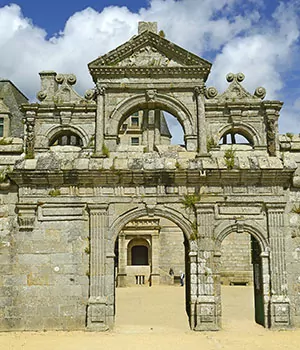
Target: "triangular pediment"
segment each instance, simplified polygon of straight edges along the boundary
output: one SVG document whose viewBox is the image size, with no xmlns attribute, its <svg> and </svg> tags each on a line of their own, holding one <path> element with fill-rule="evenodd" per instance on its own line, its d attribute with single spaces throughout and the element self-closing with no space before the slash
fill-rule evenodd
<svg viewBox="0 0 300 350">
<path fill-rule="evenodd" d="M 263 87 L 259 87 L 255 90 L 254 94 L 249 93 L 241 84 L 245 77 L 243 73 L 233 74 L 234 73 L 229 73 L 226 78 L 230 84 L 226 90 L 222 94 L 218 94 L 217 90 L 213 87 L 208 88 L 206 91 L 206 97 L 211 100 L 219 103 L 238 102 L 253 102 L 262 100 L 266 96 L 266 91 Z"/>
<path fill-rule="evenodd" d="M 88 65 L 93 76 L 93 70 L 96 70 L 102 67 L 117 68 L 124 67 L 135 67 L 160 68 L 197 67 L 202 69 L 205 75 L 209 73 L 211 67 L 211 63 L 180 47 L 160 36 L 150 31 L 145 31 L 139 35 L 135 36 L 127 42 L 106 54 L 106 55 L 99 57 Z"/>
</svg>

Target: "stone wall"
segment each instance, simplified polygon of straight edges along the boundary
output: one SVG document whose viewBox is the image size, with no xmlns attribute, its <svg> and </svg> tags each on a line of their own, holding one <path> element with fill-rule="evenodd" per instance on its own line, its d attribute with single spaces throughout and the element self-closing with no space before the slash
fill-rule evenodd
<svg viewBox="0 0 300 350">
<path fill-rule="evenodd" d="M 171 267 L 174 272 L 175 283 L 182 272 L 180 271 L 185 272 L 185 254 L 184 239 L 184 235 L 180 228 L 168 220 L 164 219 L 161 219 L 161 224 L 162 228 L 160 232 L 160 268 L 161 278 L 160 276 L 161 283 L 169 283 L 169 271 Z"/>
<path fill-rule="evenodd" d="M 1 297 L 1 329 L 30 330 L 59 329 L 84 329 L 86 325 L 86 314 L 89 286 L 88 222 L 83 220 L 73 221 L 50 221 L 38 222 L 32 232 L 19 230 L 14 228 L 9 247 L 5 247 L 6 255 L 2 248 L 0 258 L 5 264 L 0 266 L 8 270 L 6 274 L 2 273 Z"/>
</svg>

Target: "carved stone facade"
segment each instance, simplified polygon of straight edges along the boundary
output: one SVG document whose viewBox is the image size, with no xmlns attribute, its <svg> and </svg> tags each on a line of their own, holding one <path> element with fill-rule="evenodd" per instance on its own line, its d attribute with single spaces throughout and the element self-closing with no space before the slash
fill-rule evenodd
<svg viewBox="0 0 300 350">
<path fill-rule="evenodd" d="M 0 204 L 0 330 L 78 329 L 105 330 L 113 327 L 115 316 L 115 284 L 126 282 L 125 247 L 129 248 L 130 226 L 143 220 L 156 227 L 143 243 L 136 244 L 158 252 L 162 231 L 155 222 L 169 219 L 182 232 L 180 256 L 186 275 L 186 309 L 192 330 L 217 330 L 221 328 L 221 278 L 222 242 L 229 235 L 248 234 L 254 286 L 256 322 L 271 328 L 300 327 L 300 137 L 296 135 L 278 135 L 278 122 L 282 101 L 264 101 L 265 90 L 259 87 L 252 95 L 242 87 L 243 74 L 228 74 L 228 90 L 219 94 L 215 88 L 205 86 L 212 64 L 170 42 L 155 32 L 157 26 L 152 23 L 140 23 L 139 33 L 125 44 L 88 64 L 95 86 L 82 97 L 74 91 L 75 76 L 41 72 L 41 90 L 38 94 L 39 103 L 22 104 L 21 109 L 24 120 L 24 131 L 0 145 Z M 162 140 L 155 126 L 160 111 L 167 111 L 175 116 L 184 129 L 184 147 L 172 146 L 161 147 Z M 125 119 L 141 110 L 145 135 L 143 148 L 121 148 L 120 131 Z M 160 271 L 163 255 L 152 254 L 149 269 L 153 283 L 161 282 L 172 260 L 164 260 L 164 271 Z M 164 243 L 166 251 L 172 243 L 170 230 L 166 230 Z M 15 120 L 16 116 L 6 103 L 3 113 Z"/>
</svg>

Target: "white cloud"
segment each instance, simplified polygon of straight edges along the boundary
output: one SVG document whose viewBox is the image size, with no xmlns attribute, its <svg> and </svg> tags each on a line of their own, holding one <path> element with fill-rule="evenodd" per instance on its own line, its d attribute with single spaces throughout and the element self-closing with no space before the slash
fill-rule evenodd
<svg viewBox="0 0 300 350">
<path fill-rule="evenodd" d="M 160 29 L 164 30 L 168 39 L 205 58 L 210 57 L 214 63 L 211 76 L 208 83 L 214 85 L 221 90 L 227 87 L 225 79 L 226 73 L 243 71 L 246 75 L 245 86 L 252 92 L 258 86 L 262 85 L 267 88 L 268 98 L 278 98 L 285 85 L 282 74 L 291 68 L 295 48 L 299 41 L 299 17 L 299 0 L 280 3 L 271 18 L 262 20 L 259 11 L 265 4 L 260 0 L 204 0 L 200 1 L 190 0 L 152 0 L 147 9 L 141 9 L 139 13 L 132 13 L 125 7 L 108 6 L 101 13 L 89 8 L 72 15 L 58 35 L 47 40 L 45 31 L 33 25 L 30 19 L 23 17 L 20 7 L 14 4 L 0 8 L 0 76 L 13 80 L 17 86 L 32 99 L 39 89 L 39 71 L 52 69 L 59 72 L 74 73 L 78 76 L 77 89 L 82 93 L 93 85 L 87 70 L 87 63 L 124 42 L 137 33 L 137 24 L 138 20 L 157 21 Z"/>
</svg>

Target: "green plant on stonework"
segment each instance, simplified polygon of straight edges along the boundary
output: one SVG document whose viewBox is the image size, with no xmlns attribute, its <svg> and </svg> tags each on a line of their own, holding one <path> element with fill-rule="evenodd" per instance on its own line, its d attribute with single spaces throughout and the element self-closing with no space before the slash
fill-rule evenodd
<svg viewBox="0 0 300 350">
<path fill-rule="evenodd" d="M 234 160 L 235 153 L 235 149 L 234 151 L 231 147 L 231 149 L 226 150 L 224 154 L 224 158 L 227 169 L 231 170 L 231 168 L 232 170 L 235 164 L 235 158 Z"/>
<path fill-rule="evenodd" d="M 50 190 L 48 194 L 52 197 L 56 197 L 60 195 L 61 195 L 61 191 L 58 189 L 53 189 L 51 190 Z"/>
<path fill-rule="evenodd" d="M 176 169 L 178 169 L 178 170 L 182 169 L 182 167 L 180 163 L 179 164 L 178 160 L 176 160 L 175 165 Z"/>
<path fill-rule="evenodd" d="M 198 237 L 198 233 L 197 224 L 196 220 L 194 221 L 193 221 L 191 225 L 192 231 L 190 237 L 191 240 L 196 240 Z"/>
<path fill-rule="evenodd" d="M 28 150 L 25 155 L 25 159 L 34 159 L 34 152 L 32 150 Z"/>
<path fill-rule="evenodd" d="M 213 138 L 214 137 L 211 137 L 207 139 L 207 150 L 209 153 L 211 149 L 217 146 Z"/>
<path fill-rule="evenodd" d="M 89 140 L 88 145 L 87 143 L 87 147 L 93 147 L 94 145 L 94 140 L 95 138 L 93 134 Z"/>
<path fill-rule="evenodd" d="M 108 148 L 104 143 L 102 146 L 102 154 L 107 157 L 109 157 L 110 153 Z"/>
<path fill-rule="evenodd" d="M 288 132 L 287 131 L 286 136 L 292 140 L 294 136 L 294 134 L 290 132 Z"/>
<path fill-rule="evenodd" d="M 7 180 L 7 175 L 12 172 L 11 166 L 10 168 L 9 166 L 0 170 L 0 183 L 1 183 Z"/>
<path fill-rule="evenodd" d="M 193 193 L 195 194 L 188 194 L 184 195 L 184 197 L 181 202 L 184 205 L 185 209 L 191 209 L 195 211 L 196 209 L 195 204 L 200 201 L 200 197 L 201 198 L 199 194 Z"/>
<path fill-rule="evenodd" d="M 90 254 L 90 247 L 88 247 L 90 246 L 86 247 L 84 251 L 86 254 Z"/>
<path fill-rule="evenodd" d="M 162 30 L 160 30 L 158 34 L 160 37 L 165 38 L 166 36 L 164 31 Z"/>
<path fill-rule="evenodd" d="M 298 205 L 294 205 L 294 206 L 291 211 L 293 213 L 299 214 L 300 216 L 300 205 L 296 206 Z"/>
<path fill-rule="evenodd" d="M 3 137 L 1 138 L 0 139 L 0 145 L 8 145 L 12 144 L 13 140 L 12 139 L 8 140 L 4 137 Z"/>
</svg>

